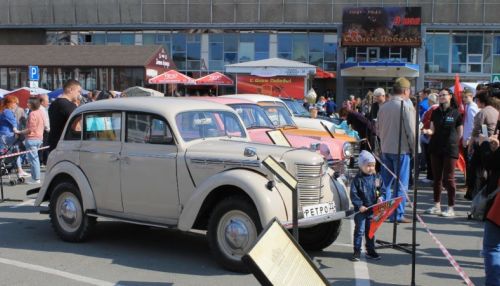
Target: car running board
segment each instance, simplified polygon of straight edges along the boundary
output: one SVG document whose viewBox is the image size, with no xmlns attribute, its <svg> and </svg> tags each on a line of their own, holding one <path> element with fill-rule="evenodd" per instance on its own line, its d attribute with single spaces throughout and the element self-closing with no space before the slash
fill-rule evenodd
<svg viewBox="0 0 500 286">
<path fill-rule="evenodd" d="M 92 217 L 109 219 L 115 221 L 123 222 L 128 223 L 145 226 L 146 226 L 169 229 L 177 229 L 177 227 L 173 225 L 154 223 L 150 222 L 146 222 L 138 220 L 128 219 L 109 215 L 105 215 L 99 214 L 92 210 L 91 212 L 90 210 L 86 212 L 87 215 Z"/>
</svg>

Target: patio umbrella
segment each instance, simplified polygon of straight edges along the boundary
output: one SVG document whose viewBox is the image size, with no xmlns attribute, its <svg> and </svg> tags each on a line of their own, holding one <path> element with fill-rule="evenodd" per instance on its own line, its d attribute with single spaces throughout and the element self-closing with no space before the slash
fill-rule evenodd
<svg viewBox="0 0 500 286">
<path fill-rule="evenodd" d="M 4 96 L 8 95 L 12 95 L 16 96 L 19 100 L 19 106 L 23 108 L 27 108 L 27 103 L 29 98 L 34 95 L 47 94 L 51 91 L 40 88 L 33 88 L 23 87 L 18 89 L 17 89 L 10 92 L 4 95 Z"/>
<path fill-rule="evenodd" d="M 328 72 L 318 67 L 316 67 L 316 71 L 315 78 L 324 79 L 331 78 L 335 78 L 335 74 L 330 72 Z"/>
<path fill-rule="evenodd" d="M 63 92 L 63 88 L 59 88 L 53 91 L 48 93 L 49 99 L 51 101 L 55 99 L 60 96 Z M 87 90 L 82 89 L 82 94 L 84 95 L 86 95 L 90 92 Z"/>
<path fill-rule="evenodd" d="M 161 92 L 151 89 L 138 86 L 134 86 L 126 89 L 122 92 L 128 97 L 143 97 L 148 96 L 157 97 L 161 97 L 165 96 Z"/>
<path fill-rule="evenodd" d="M 218 86 L 223 85 L 234 85 L 234 81 L 229 77 L 219 72 L 216 72 L 212 73 L 202 77 L 195 80 L 196 84 L 201 85 L 215 85 L 216 87 L 216 95 L 218 95 Z"/>
<path fill-rule="evenodd" d="M 149 78 L 149 83 L 152 84 L 196 84 L 195 80 L 190 77 L 179 72 L 175 70 L 168 70 L 168 71 L 164 73 L 150 79 Z M 172 95 L 173 93 L 173 87 L 172 89 Z"/>
<path fill-rule="evenodd" d="M 3 98 L 4 95 L 9 93 L 9 91 L 8 90 L 0 89 L 0 98 Z"/>
</svg>

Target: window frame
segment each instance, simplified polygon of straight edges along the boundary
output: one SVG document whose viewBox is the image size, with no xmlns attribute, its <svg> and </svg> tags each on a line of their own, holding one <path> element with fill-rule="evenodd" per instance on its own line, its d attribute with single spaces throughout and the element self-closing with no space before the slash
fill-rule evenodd
<svg viewBox="0 0 500 286">
<path fill-rule="evenodd" d="M 124 130 L 125 130 L 124 134 L 123 143 L 134 144 L 152 145 L 165 146 L 173 146 L 171 145 L 177 146 L 177 140 L 175 134 L 168 121 L 165 117 L 157 114 L 153 113 L 138 111 L 125 111 L 124 114 L 125 119 L 124 124 Z M 170 132 L 172 136 L 172 139 L 170 143 L 147 143 L 129 142 L 127 141 L 129 129 L 128 131 L 128 115 L 130 114 L 134 114 L 141 115 L 152 116 L 152 119 L 158 119 L 164 121 Z"/>
</svg>

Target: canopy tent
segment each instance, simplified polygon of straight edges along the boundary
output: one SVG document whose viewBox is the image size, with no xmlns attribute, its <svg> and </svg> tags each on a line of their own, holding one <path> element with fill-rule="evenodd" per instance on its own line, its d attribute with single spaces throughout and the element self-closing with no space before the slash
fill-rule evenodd
<svg viewBox="0 0 500 286">
<path fill-rule="evenodd" d="M 341 77 L 374 77 L 395 78 L 400 77 L 415 78 L 419 76 L 419 65 L 415 64 L 392 62 L 361 62 L 357 63 L 347 63 L 341 64 Z"/>
<path fill-rule="evenodd" d="M 162 97 L 165 95 L 164 94 L 158 91 L 151 89 L 138 86 L 128 88 L 122 92 L 123 95 L 124 93 L 126 97 L 144 97 L 148 96 L 157 97 Z"/>
<path fill-rule="evenodd" d="M 331 72 L 328 72 L 324 70 L 319 67 L 316 67 L 316 71 L 315 78 L 318 79 L 324 79 L 335 78 L 335 74 Z"/>
<path fill-rule="evenodd" d="M 28 100 L 31 96 L 45 94 L 51 93 L 49 92 L 51 91 L 40 88 L 33 88 L 24 87 L 17 89 L 10 92 L 4 95 L 4 96 L 11 95 L 16 96 L 19 100 L 19 106 L 23 108 L 27 108 L 27 104 Z"/>
<path fill-rule="evenodd" d="M 150 84 L 195 84 L 195 80 L 194 79 L 175 70 L 168 70 L 168 71 L 152 78 L 148 80 Z"/>
<path fill-rule="evenodd" d="M 234 85 L 234 81 L 229 77 L 219 72 L 216 72 L 212 73 L 202 77 L 195 80 L 196 84 L 201 85 Z"/>
</svg>

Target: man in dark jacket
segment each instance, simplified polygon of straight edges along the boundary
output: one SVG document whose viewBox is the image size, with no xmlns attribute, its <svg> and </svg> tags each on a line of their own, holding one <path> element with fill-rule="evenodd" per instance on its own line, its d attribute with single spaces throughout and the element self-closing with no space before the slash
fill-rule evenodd
<svg viewBox="0 0 500 286">
<path fill-rule="evenodd" d="M 344 107 L 339 111 L 339 117 L 344 120 L 346 120 L 348 125 L 350 125 L 353 130 L 357 131 L 361 139 L 367 139 L 362 142 L 360 146 L 361 150 L 370 150 L 370 149 L 366 140 L 368 140 L 369 144 L 373 147 L 374 139 L 376 135 L 374 124 L 362 114 L 358 112 L 350 110 Z"/>
</svg>

